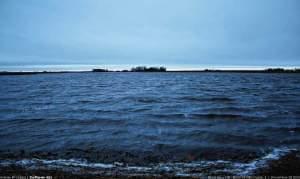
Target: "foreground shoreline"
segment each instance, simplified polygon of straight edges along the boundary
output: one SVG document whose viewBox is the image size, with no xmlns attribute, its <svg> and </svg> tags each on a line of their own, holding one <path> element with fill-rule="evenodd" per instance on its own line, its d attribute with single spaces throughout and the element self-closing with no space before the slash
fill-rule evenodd
<svg viewBox="0 0 300 179">
<path fill-rule="evenodd" d="M 30 167 L 25 167 L 18 165 L 0 165 L 0 174 L 7 177 L 14 176 L 36 176 L 58 178 L 197 178 L 211 176 L 237 176 L 228 172 L 217 173 L 203 172 L 197 175 L 178 175 L 175 173 L 168 173 L 163 172 L 151 173 L 136 173 L 124 170 L 114 170 L 98 169 L 93 172 L 91 172 L 88 168 L 82 167 L 80 169 L 71 171 L 63 168 L 42 168 L 44 167 L 34 168 L 33 165 Z M 249 174 L 236 175 L 240 178 L 247 176 L 300 176 L 300 151 L 293 151 L 276 160 L 268 161 L 267 165 L 261 168 L 255 169 L 253 173 Z M 206 170 L 209 171 L 210 169 Z M 76 164 L 73 165 L 76 166 Z"/>
<path fill-rule="evenodd" d="M 117 172 L 109 175 L 103 174 L 93 174 L 85 173 L 84 169 L 81 170 L 80 173 L 74 173 L 60 170 L 34 169 L 26 169 L 22 167 L 16 166 L 10 166 L 8 167 L 0 167 L 1 176 L 36 176 L 56 178 L 95 178 L 99 179 L 106 178 L 146 178 L 144 179 L 151 178 L 199 178 L 202 176 L 178 176 L 170 174 L 158 174 L 154 175 L 142 174 L 123 174 Z M 253 177 L 258 176 L 300 176 L 300 159 L 294 155 L 298 154 L 291 154 L 280 159 L 281 160 L 271 162 L 270 167 L 264 168 L 258 170 L 252 175 Z M 229 174 L 215 175 L 209 175 L 204 174 L 204 176 L 233 176 Z M 240 176 L 241 178 L 246 176 Z"/>
</svg>

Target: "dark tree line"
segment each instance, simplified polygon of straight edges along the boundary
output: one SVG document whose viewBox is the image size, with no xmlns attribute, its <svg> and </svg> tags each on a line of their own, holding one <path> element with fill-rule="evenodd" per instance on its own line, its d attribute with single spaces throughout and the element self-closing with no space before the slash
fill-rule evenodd
<svg viewBox="0 0 300 179">
<path fill-rule="evenodd" d="M 299 73 L 300 71 L 300 69 L 294 68 L 296 69 L 290 69 L 276 68 L 269 68 L 264 71 L 269 72 L 274 72 L 278 73 L 291 72 L 295 72 Z"/>
<path fill-rule="evenodd" d="M 94 69 L 91 71 L 96 72 L 109 72 L 109 70 L 105 69 Z"/>
<path fill-rule="evenodd" d="M 145 66 L 137 66 L 139 67 L 135 67 L 130 70 L 133 72 L 166 72 L 166 68 L 164 67 L 149 67 L 149 68 Z"/>
<path fill-rule="evenodd" d="M 160 66 L 162 67 L 150 67 L 142 66 L 139 66 L 131 68 L 131 70 L 122 70 L 122 72 L 166 72 L 167 68 L 166 70 L 166 67 Z M 99 69 L 94 69 L 91 71 L 96 72 L 113 72 L 115 71 L 111 71 L 106 69 L 97 68 Z M 115 72 L 119 72 L 121 71 L 117 71 Z"/>
</svg>

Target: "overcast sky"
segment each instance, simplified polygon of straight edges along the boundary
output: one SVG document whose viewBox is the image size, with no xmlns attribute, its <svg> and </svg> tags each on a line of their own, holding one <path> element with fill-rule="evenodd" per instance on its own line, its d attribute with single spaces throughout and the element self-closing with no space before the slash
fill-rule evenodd
<svg viewBox="0 0 300 179">
<path fill-rule="evenodd" d="M 300 66 L 300 0 L 294 0 L 0 0 L 0 65 L 19 65 L 28 64 L 33 65 L 70 64 L 140 64 L 187 65 L 264 66 L 285 65 L 292 66 Z"/>
</svg>

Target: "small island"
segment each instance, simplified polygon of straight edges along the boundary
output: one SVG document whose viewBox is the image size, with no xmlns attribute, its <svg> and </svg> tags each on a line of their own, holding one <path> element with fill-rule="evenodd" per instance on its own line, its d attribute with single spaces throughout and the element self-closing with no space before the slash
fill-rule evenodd
<svg viewBox="0 0 300 179">
<path fill-rule="evenodd" d="M 163 66 L 159 67 L 149 67 L 149 68 L 145 66 L 137 66 L 139 67 L 135 67 L 130 70 L 133 72 L 165 72 L 167 71 L 166 67 L 161 67 Z"/>
<path fill-rule="evenodd" d="M 165 72 L 167 71 L 166 67 L 160 66 L 162 67 L 150 67 L 142 66 L 139 66 L 131 68 L 131 70 L 114 71 L 111 71 L 107 69 L 93 69 L 92 72 Z"/>
<path fill-rule="evenodd" d="M 109 72 L 109 70 L 105 69 L 93 69 L 92 72 Z"/>
</svg>

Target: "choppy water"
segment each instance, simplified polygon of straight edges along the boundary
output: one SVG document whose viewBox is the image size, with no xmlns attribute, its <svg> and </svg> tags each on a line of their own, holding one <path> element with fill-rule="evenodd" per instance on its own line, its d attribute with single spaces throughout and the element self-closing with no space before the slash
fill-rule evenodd
<svg viewBox="0 0 300 179">
<path fill-rule="evenodd" d="M 116 162 L 136 167 L 151 168 L 147 170 L 134 168 L 134 171 L 155 172 L 158 166 L 165 168 L 177 167 L 176 172 L 183 171 L 187 165 L 192 166 L 193 171 L 201 165 L 207 170 L 221 170 L 217 167 L 208 165 L 222 165 L 222 171 L 231 169 L 237 174 L 245 174 L 253 164 L 259 164 L 274 151 L 286 151 L 300 148 L 300 74 L 264 74 L 230 73 L 71 73 L 69 74 L 47 74 L 20 76 L 0 76 L 0 147 L 2 164 L 11 162 L 30 161 L 34 163 L 33 158 L 38 158 L 53 166 L 53 161 L 61 165 L 58 161 L 62 161 L 76 165 L 78 161 L 91 166 L 104 163 L 114 168 Z M 182 174 L 192 174 L 189 169 Z M 231 162 L 229 166 L 226 162 Z"/>
</svg>

